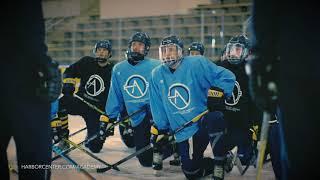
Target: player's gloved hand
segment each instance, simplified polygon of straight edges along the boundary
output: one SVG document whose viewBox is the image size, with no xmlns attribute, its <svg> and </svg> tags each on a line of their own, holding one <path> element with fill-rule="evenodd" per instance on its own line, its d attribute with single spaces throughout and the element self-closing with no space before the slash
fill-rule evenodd
<svg viewBox="0 0 320 180">
<path fill-rule="evenodd" d="M 52 139 L 54 144 L 58 143 L 62 138 L 63 134 L 62 126 L 61 121 L 57 116 L 56 118 L 54 118 L 51 122 L 52 135 Z"/>
<path fill-rule="evenodd" d="M 207 105 L 208 109 L 210 112 L 217 111 L 221 111 L 225 110 L 225 99 L 223 90 L 217 87 L 212 87 L 208 90 L 208 94 Z"/>
<path fill-rule="evenodd" d="M 66 78 L 67 74 L 64 74 L 63 82 L 62 93 L 65 96 L 61 97 L 63 98 L 65 103 L 68 104 L 71 102 L 74 97 L 73 97 L 75 90 L 75 86 L 76 82 L 74 78 L 67 77 Z"/>
<path fill-rule="evenodd" d="M 109 136 L 113 136 L 114 134 L 114 125 L 113 123 L 117 120 L 113 118 L 109 118 L 109 117 L 105 115 L 101 115 L 100 118 L 100 124 L 98 136 L 101 141 L 103 141 Z"/>
<path fill-rule="evenodd" d="M 275 111 L 278 95 L 277 84 L 279 60 L 274 59 L 276 58 L 270 58 L 276 60 L 270 61 L 258 57 L 252 56 L 248 61 L 245 67 L 246 73 L 249 77 L 249 91 L 252 98 L 256 104 L 261 110 L 265 110 L 271 113 Z"/>
<path fill-rule="evenodd" d="M 160 130 L 154 125 L 153 125 L 150 130 L 151 134 L 150 142 L 153 148 L 153 161 L 152 165 L 153 169 L 157 170 L 161 170 L 163 167 L 163 147 L 167 145 L 169 142 L 173 140 L 173 136 L 169 134 L 169 130 Z"/>
<path fill-rule="evenodd" d="M 153 147 L 160 147 L 164 145 L 165 145 L 171 141 L 173 141 L 173 136 L 170 134 L 168 129 L 164 130 L 160 130 L 154 125 L 153 125 L 150 130 L 151 135 L 150 139 L 150 143 L 151 143 Z"/>
<path fill-rule="evenodd" d="M 72 83 L 64 83 L 63 85 L 62 92 L 64 95 L 65 96 L 73 96 L 73 94 L 75 90 L 75 85 Z"/>
<path fill-rule="evenodd" d="M 41 64 L 37 70 L 37 74 L 40 82 L 38 88 L 37 86 L 36 92 L 37 96 L 41 99 L 50 102 L 52 102 L 58 98 L 61 93 L 62 85 L 61 73 L 58 67 L 59 64 L 48 56 L 47 57 L 46 55 L 42 57 L 45 59 L 43 64 Z"/>
</svg>

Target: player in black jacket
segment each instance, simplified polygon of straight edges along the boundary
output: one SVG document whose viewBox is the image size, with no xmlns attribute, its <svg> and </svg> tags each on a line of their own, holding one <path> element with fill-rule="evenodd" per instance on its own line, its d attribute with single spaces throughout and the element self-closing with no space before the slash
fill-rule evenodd
<svg viewBox="0 0 320 180">
<path fill-rule="evenodd" d="M 61 90 L 61 76 L 58 69 L 58 64 L 53 61 L 47 54 L 47 47 L 45 43 L 45 25 L 43 17 L 41 0 L 15 2 L 7 0 L 1 3 L 0 19 L 1 19 L 1 49 L 0 74 L 1 84 L 0 93 L 1 97 L 0 140 L 0 179 L 5 180 L 10 179 L 7 154 L 12 148 L 7 149 L 11 138 L 15 141 L 17 166 L 19 174 L 19 179 L 45 180 L 50 179 L 50 169 L 42 168 L 30 168 L 36 165 L 49 166 L 51 162 L 50 112 L 50 103 L 59 97 Z"/>
<path fill-rule="evenodd" d="M 224 102 L 224 106 L 221 110 L 224 112 L 224 116 L 226 120 L 228 129 L 227 128 L 226 148 L 230 151 L 233 147 L 238 146 L 238 156 L 243 166 L 244 165 L 249 165 L 253 163 L 257 155 L 256 146 L 257 141 L 259 138 L 262 120 L 262 111 L 258 109 L 256 105 L 250 97 L 248 86 L 249 80 L 245 70 L 245 65 L 250 54 L 251 46 L 248 38 L 243 35 L 237 35 L 239 36 L 232 37 L 229 42 L 225 47 L 221 56 L 221 60 L 216 63 L 230 70 L 236 75 L 236 83 L 232 98 Z M 275 116 L 269 121 L 270 127 L 268 143 L 267 149 L 267 153 L 270 153 L 273 168 L 277 179 L 280 179 L 281 170 L 279 167 L 280 162 L 279 139 L 279 129 L 280 131 L 279 123 L 277 119 L 280 114 L 274 111 Z M 229 171 L 231 167 L 229 163 Z M 225 168 L 228 172 L 228 167 Z"/>
<path fill-rule="evenodd" d="M 255 124 L 262 119 L 261 111 L 259 111 L 250 97 L 248 87 L 248 78 L 245 71 L 245 64 L 250 52 L 250 47 L 249 40 L 246 36 L 242 35 L 237 35 L 239 36 L 232 37 L 229 42 L 226 46 L 225 52 L 223 56 L 224 60 L 218 62 L 218 64 L 232 71 L 236 76 L 236 84 L 234 89 L 233 96 L 229 101 L 225 101 L 225 109 L 224 113 L 228 126 L 229 139 L 227 149 L 231 149 L 234 146 L 238 146 L 238 155 L 243 165 L 248 163 L 251 157 L 254 149 L 252 149 L 252 137 L 251 139 L 252 131 L 249 130 Z"/>
<path fill-rule="evenodd" d="M 245 66 L 246 58 L 248 57 L 250 49 L 249 40 L 245 36 L 242 35 L 233 37 L 225 47 L 221 56 L 221 59 L 217 62 L 217 65 L 222 66 L 233 72 L 236 76 L 236 81 L 232 96 L 230 99 L 226 100 L 224 98 L 212 97 L 208 96 L 208 107 L 223 112 L 227 125 L 227 131 L 225 140 L 226 150 L 230 150 L 237 146 L 238 148 L 237 154 L 243 165 L 247 165 L 252 158 L 255 149 L 254 142 L 252 139 L 252 133 L 250 130 L 256 122 L 262 118 L 261 113 L 256 107 L 249 95 L 248 86 L 248 78 L 245 71 Z M 226 172 L 231 171 L 232 166 L 230 167 L 226 166 L 225 168 Z M 228 157 L 225 164 L 230 164 Z M 214 91 L 221 91 L 218 89 L 214 89 Z"/>
<path fill-rule="evenodd" d="M 68 125 L 68 114 L 75 115 L 79 115 L 83 117 L 87 126 L 87 138 L 93 137 L 99 129 L 99 120 L 100 116 L 99 112 L 90 108 L 90 107 L 73 96 L 76 84 L 75 78 L 80 78 L 80 84 L 78 92 L 76 94 L 97 107 L 102 110 L 104 110 L 109 90 L 111 75 L 111 71 L 114 64 L 107 60 L 111 57 L 112 44 L 107 40 L 103 40 L 97 42 L 93 50 L 95 57 L 86 56 L 68 67 L 64 73 L 63 78 L 63 91 L 62 89 L 63 97 L 59 101 L 59 110 L 58 115 L 61 122 L 61 128 L 55 128 L 60 129 L 56 133 L 59 138 L 56 142 L 63 138 L 67 138 L 69 134 Z M 97 153 L 102 149 L 103 143 L 93 140 L 85 144 L 92 152 Z M 63 140 L 59 145 L 64 146 L 65 144 Z"/>
</svg>

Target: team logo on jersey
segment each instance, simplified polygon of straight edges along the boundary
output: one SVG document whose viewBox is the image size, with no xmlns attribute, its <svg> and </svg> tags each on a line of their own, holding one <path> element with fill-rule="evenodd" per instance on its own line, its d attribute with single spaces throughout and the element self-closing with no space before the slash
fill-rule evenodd
<svg viewBox="0 0 320 180">
<path fill-rule="evenodd" d="M 149 84 L 143 76 L 139 75 L 131 75 L 127 80 L 124 86 L 124 89 L 131 97 L 136 98 L 140 98 L 144 96 L 147 92 L 149 85 Z"/>
<path fill-rule="evenodd" d="M 191 100 L 190 97 L 190 91 L 188 87 L 183 84 L 177 83 L 175 83 L 169 87 L 168 98 L 170 103 L 177 108 L 177 109 L 182 110 L 189 106 Z"/>
<path fill-rule="evenodd" d="M 231 106 L 232 106 L 236 105 L 239 101 L 242 95 L 242 93 L 240 85 L 236 80 L 235 82 L 235 86 L 231 97 L 228 101 L 226 100 L 225 99 L 225 104 Z"/>
<path fill-rule="evenodd" d="M 99 75 L 93 74 L 95 75 L 91 75 L 89 79 L 86 83 L 85 87 L 86 93 L 90 95 L 91 96 L 97 96 L 102 93 L 105 89 L 105 85 L 103 80 Z"/>
</svg>

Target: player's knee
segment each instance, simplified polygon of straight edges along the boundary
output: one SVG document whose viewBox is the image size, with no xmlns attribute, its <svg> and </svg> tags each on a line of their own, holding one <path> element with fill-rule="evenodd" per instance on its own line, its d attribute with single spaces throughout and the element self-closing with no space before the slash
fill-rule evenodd
<svg viewBox="0 0 320 180">
<path fill-rule="evenodd" d="M 222 131 L 221 133 L 221 137 L 220 135 L 213 137 L 211 141 L 212 151 L 215 156 L 220 156 L 224 155 L 227 151 L 224 141 L 224 136 Z"/>
<path fill-rule="evenodd" d="M 202 178 L 202 171 L 204 171 L 200 168 L 194 169 L 184 169 L 182 166 L 182 170 L 185 176 L 188 180 L 195 180 L 200 178 L 201 176 Z"/>
<path fill-rule="evenodd" d="M 213 154 L 216 156 L 224 155 L 225 154 L 227 150 L 226 147 L 226 143 L 224 142 L 225 136 L 225 131 L 217 131 L 219 132 L 209 133 L 209 137 L 212 150 Z"/>
<path fill-rule="evenodd" d="M 138 156 L 137 157 L 139 161 L 140 164 L 144 167 L 151 167 L 152 165 L 153 158 L 151 157 L 153 157 L 153 153 L 152 150 L 149 150 L 144 153 Z"/>
</svg>

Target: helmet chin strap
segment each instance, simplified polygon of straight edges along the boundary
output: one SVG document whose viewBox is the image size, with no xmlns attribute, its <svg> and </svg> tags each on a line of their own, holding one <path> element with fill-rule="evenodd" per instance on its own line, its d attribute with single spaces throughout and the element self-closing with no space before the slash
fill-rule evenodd
<svg viewBox="0 0 320 180">
<path fill-rule="evenodd" d="M 133 65 L 135 65 L 141 61 L 144 60 L 144 55 L 136 52 L 129 52 L 127 56 L 128 62 Z"/>
<path fill-rule="evenodd" d="M 103 57 L 96 56 L 95 59 L 97 62 L 104 63 L 108 61 L 108 58 L 109 60 L 112 56 L 112 54 L 109 54 L 107 58 Z"/>
<path fill-rule="evenodd" d="M 181 62 L 182 58 L 179 59 L 171 63 L 166 63 L 167 66 L 171 69 L 177 69 Z"/>
<path fill-rule="evenodd" d="M 108 58 L 95 57 L 97 58 L 94 59 L 98 62 L 99 62 L 103 63 L 108 61 Z"/>
</svg>

